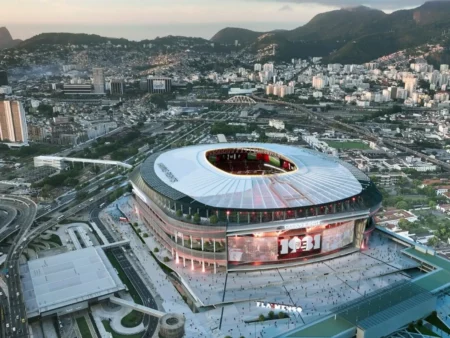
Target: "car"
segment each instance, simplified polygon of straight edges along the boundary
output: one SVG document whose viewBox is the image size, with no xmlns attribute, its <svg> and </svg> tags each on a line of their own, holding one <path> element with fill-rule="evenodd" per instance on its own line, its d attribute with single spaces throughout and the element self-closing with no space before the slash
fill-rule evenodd
<svg viewBox="0 0 450 338">
<path fill-rule="evenodd" d="M 20 319 L 19 318 L 19 315 L 16 315 L 16 320 Z"/>
<path fill-rule="evenodd" d="M 10 324 L 8 323 L 6 323 L 6 328 L 9 328 L 10 326 Z"/>
<path fill-rule="evenodd" d="M 25 319 L 23 317 L 21 321 L 23 322 L 21 323 L 25 323 Z"/>
</svg>

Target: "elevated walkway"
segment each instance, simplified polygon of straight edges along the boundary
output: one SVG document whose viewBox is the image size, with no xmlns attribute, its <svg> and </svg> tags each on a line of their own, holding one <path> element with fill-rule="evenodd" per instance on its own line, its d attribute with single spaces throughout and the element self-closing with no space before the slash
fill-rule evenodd
<svg viewBox="0 0 450 338">
<path fill-rule="evenodd" d="M 166 313 L 157 310 L 144 306 L 136 304 L 136 303 L 125 300 L 112 296 L 109 298 L 112 303 L 123 306 L 127 307 L 145 314 L 155 317 L 160 318 L 166 315 Z"/>
<path fill-rule="evenodd" d="M 124 246 L 130 244 L 130 240 L 129 239 L 125 239 L 127 240 L 124 240 L 112 243 L 105 244 L 100 247 L 103 249 L 109 249 L 111 248 Z"/>
<path fill-rule="evenodd" d="M 83 158 L 62 157 L 54 156 L 38 156 L 34 158 L 34 163 L 35 167 L 44 166 L 51 166 L 61 170 L 62 162 L 85 163 L 98 164 L 118 166 L 123 167 L 127 169 L 131 169 L 132 165 L 123 162 L 117 161 L 106 160 L 102 160 Z"/>
</svg>

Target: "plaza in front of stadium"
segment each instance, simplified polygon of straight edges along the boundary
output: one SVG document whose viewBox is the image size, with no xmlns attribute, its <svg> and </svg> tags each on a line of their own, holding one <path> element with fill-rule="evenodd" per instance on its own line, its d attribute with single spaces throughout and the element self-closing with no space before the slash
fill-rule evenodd
<svg viewBox="0 0 450 338">
<path fill-rule="evenodd" d="M 216 336 L 275 337 L 375 337 L 388 336 L 413 321 L 427 316 L 436 308 L 442 312 L 448 307 L 436 301 L 450 284 L 450 262 L 435 255 L 433 251 L 416 245 L 375 226 L 372 217 L 381 206 L 381 195 L 367 176 L 345 162 L 305 149 L 281 145 L 244 143 L 238 144 L 200 145 L 153 154 L 130 175 L 135 196 L 122 207 L 129 218 L 138 217 L 152 235 L 146 244 L 157 245 L 161 250 L 157 257 L 169 256 L 172 260 L 164 263 L 174 271 L 171 275 L 176 287 L 186 298 L 198 321 Z M 258 321 L 259 315 L 264 315 L 266 320 Z"/>
</svg>

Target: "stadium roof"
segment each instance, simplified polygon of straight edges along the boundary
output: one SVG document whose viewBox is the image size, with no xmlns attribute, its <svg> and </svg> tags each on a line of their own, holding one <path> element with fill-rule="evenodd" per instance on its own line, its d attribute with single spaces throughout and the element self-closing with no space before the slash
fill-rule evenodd
<svg viewBox="0 0 450 338">
<path fill-rule="evenodd" d="M 199 202 L 212 207 L 236 209 L 272 209 L 291 208 L 325 204 L 350 198 L 361 193 L 363 187 L 359 181 L 368 179 L 355 168 L 350 169 L 339 160 L 311 150 L 278 144 L 252 143 L 229 143 L 225 144 L 208 144 L 192 146 L 169 151 L 149 157 L 141 167 L 141 176 L 149 186 L 169 197 L 175 199 L 187 196 Z M 291 172 L 264 176 L 240 175 L 228 173 L 219 169 L 211 164 L 206 157 L 207 152 L 226 148 L 235 149 L 250 149 L 266 151 L 276 153 L 292 162 L 298 169 Z"/>
<path fill-rule="evenodd" d="M 90 247 L 88 248 L 69 252 L 58 255 L 29 261 L 29 262 L 21 267 L 21 274 L 23 277 L 23 284 L 24 296 L 28 314 L 39 312 L 40 313 L 63 307 L 90 299 L 110 294 L 124 289 L 123 284 L 103 251 L 101 248 Z"/>
</svg>

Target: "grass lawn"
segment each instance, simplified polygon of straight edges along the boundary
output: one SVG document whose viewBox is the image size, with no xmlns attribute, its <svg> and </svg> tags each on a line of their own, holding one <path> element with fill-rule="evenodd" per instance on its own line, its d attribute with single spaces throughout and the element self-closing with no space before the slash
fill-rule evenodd
<svg viewBox="0 0 450 338">
<path fill-rule="evenodd" d="M 81 335 L 82 338 L 92 338 L 88 325 L 85 318 L 84 317 L 80 317 L 76 319 L 77 324 L 80 331 Z"/>
<path fill-rule="evenodd" d="M 55 234 L 52 234 L 50 238 L 47 240 L 50 241 L 58 245 L 58 246 L 62 246 L 62 242 L 59 236 Z"/>
<path fill-rule="evenodd" d="M 438 318 L 436 314 L 433 313 L 425 319 L 427 321 L 434 326 L 449 334 L 450 334 L 450 331 L 448 327 Z"/>
<path fill-rule="evenodd" d="M 140 312 L 133 310 L 133 311 L 129 313 L 129 314 L 122 318 L 121 323 L 124 327 L 130 328 L 138 326 L 142 321 L 143 319 L 143 314 Z"/>
<path fill-rule="evenodd" d="M 324 141 L 331 147 L 338 149 L 359 149 L 363 150 L 370 149 L 369 145 L 366 144 L 362 142 L 354 141 L 345 141 L 341 142 L 337 141 L 333 141 L 323 140 Z"/>
<path fill-rule="evenodd" d="M 119 334 L 112 330 L 112 329 L 108 320 L 103 320 L 102 322 L 104 326 L 106 331 L 112 334 L 113 338 L 141 338 L 142 336 L 142 334 L 126 335 Z"/>
<path fill-rule="evenodd" d="M 111 263 L 113 267 L 117 269 L 118 273 L 119 276 L 122 281 L 127 287 L 129 292 L 133 299 L 135 303 L 142 305 L 143 303 L 139 295 L 133 285 L 124 272 L 121 267 L 119 263 L 111 252 L 107 251 L 106 254 Z"/>
</svg>

